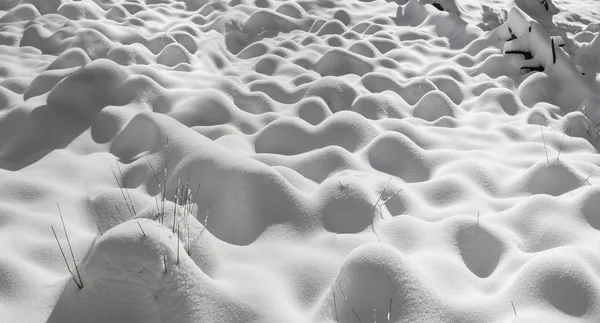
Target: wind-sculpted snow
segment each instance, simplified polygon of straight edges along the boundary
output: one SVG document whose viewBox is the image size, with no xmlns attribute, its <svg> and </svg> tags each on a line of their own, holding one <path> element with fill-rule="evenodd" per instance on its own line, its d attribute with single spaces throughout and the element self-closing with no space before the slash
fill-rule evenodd
<svg viewBox="0 0 600 323">
<path fill-rule="evenodd" d="M 591 18 L 597 10 L 593 3 L 513 0 L 501 5 L 496 1 L 414 0 L 385 1 L 171 0 L 120 1 L 12 0 L 0 3 L 0 322 L 598 322 L 600 318 L 600 193 L 599 122 L 600 22 Z M 71 258 L 56 203 L 61 208 L 83 289 Z M 56 241 L 61 243 L 73 275 L 67 269 Z"/>
</svg>

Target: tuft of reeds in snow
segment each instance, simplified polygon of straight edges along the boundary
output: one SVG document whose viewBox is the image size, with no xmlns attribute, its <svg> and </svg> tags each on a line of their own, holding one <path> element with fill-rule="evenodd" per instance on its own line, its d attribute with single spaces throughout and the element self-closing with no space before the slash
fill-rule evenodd
<svg viewBox="0 0 600 323">
<path fill-rule="evenodd" d="M 79 289 L 81 289 L 84 287 L 82 279 L 74 255 L 68 234 L 60 208 L 58 202 L 57 205 L 62 224 L 65 235 L 67 242 L 77 275 L 77 279 L 73 272 L 61 245 L 55 230 L 53 226 L 51 226 L 54 235 L 62 255 L 67 267 L 68 271 L 69 271 L 74 282 L 75 282 Z"/>
</svg>

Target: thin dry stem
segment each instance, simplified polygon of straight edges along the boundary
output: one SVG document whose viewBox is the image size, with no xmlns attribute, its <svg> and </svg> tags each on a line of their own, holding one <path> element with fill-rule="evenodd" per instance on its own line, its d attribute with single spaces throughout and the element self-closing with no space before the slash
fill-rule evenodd
<svg viewBox="0 0 600 323">
<path fill-rule="evenodd" d="M 359 317 L 357 313 L 351 304 L 349 300 L 343 292 L 343 291 L 340 286 L 340 291 L 342 294 L 342 295 L 350 305 L 352 311 L 359 322 L 362 323 L 362 322 Z"/>
<path fill-rule="evenodd" d="M 540 127 L 543 140 L 545 151 L 547 162 L 547 166 L 549 169 L 549 161 L 547 149 L 544 135 L 543 130 L 541 118 L 540 116 L 539 121 Z"/>
<path fill-rule="evenodd" d="M 74 276 L 69 264 L 68 263 L 66 256 L 63 250 L 56 233 L 55 230 L 51 224 L 51 228 L 52 230 L 58 245 L 64 260 L 69 272 L 70 273 L 73 280 L 74 280 L 78 287 L 79 287 L 79 284 Z"/>
<path fill-rule="evenodd" d="M 119 209 L 118 206 L 115 205 L 115 208 L 123 222 L 123 223 L 126 222 Z"/>
<path fill-rule="evenodd" d="M 561 143 L 559 147 L 559 151 L 558 153 L 557 160 L 560 161 L 560 155 L 563 147 L 565 135 L 565 134 L 564 132 L 561 140 Z"/>
<path fill-rule="evenodd" d="M 385 192 L 387 189 L 391 181 L 392 177 L 391 176 L 387 183 L 384 189 L 380 195 L 378 199 L 374 205 L 374 209 L 373 207 L 374 211 L 377 206 L 382 197 L 385 193 Z"/>
<path fill-rule="evenodd" d="M 69 247 L 70 253 L 72 257 L 77 275 L 79 279 L 80 284 L 78 284 L 79 288 L 83 288 L 83 283 L 74 255 L 70 241 L 66 228 L 61 210 L 59 205 L 57 202 L 57 205 L 62 224 L 64 232 L 65 232 L 66 239 Z"/>
<path fill-rule="evenodd" d="M 139 221 L 136 221 L 144 236 L 145 238 L 146 236 L 146 234 L 141 225 Z"/>
<path fill-rule="evenodd" d="M 111 166 L 111 170 L 116 181 L 122 194 L 122 196 L 125 202 L 129 212 L 132 217 L 133 217 L 132 211 L 131 210 L 129 204 L 122 186 L 121 185 L 115 172 Z"/>
<path fill-rule="evenodd" d="M 333 290 L 333 296 L 334 306 L 336 321 L 337 322 L 339 323 L 339 318 L 337 309 L 336 296 L 335 290 Z"/>
<path fill-rule="evenodd" d="M 179 226 L 177 226 L 177 265 L 179 265 L 180 253 L 179 251 L 180 247 L 179 248 L 180 244 L 180 235 Z"/>
<path fill-rule="evenodd" d="M 129 191 L 126 186 L 125 181 L 125 179 L 121 170 L 120 164 L 117 159 L 117 166 L 121 177 L 122 185 L 123 183 L 123 188 L 126 192 L 130 202 L 133 213 L 132 212 L 132 217 L 137 213 L 135 210 L 134 204 L 130 195 Z"/>
</svg>

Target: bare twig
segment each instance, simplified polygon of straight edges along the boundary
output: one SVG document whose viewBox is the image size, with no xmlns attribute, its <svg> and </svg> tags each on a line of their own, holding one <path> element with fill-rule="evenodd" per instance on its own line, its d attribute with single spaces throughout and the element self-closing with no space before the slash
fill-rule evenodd
<svg viewBox="0 0 600 323">
<path fill-rule="evenodd" d="M 167 255 L 163 254 L 163 261 L 164 265 L 165 273 L 168 273 L 167 265 L 166 256 Z"/>
<path fill-rule="evenodd" d="M 514 304 L 515 303 L 511 300 L 512 307 L 514 312 L 515 316 L 517 316 L 517 314 Z"/>
</svg>

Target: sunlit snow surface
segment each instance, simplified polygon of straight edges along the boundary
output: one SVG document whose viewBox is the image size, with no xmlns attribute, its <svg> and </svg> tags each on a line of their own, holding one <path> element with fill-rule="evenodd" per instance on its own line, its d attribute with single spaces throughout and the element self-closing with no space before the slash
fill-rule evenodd
<svg viewBox="0 0 600 323">
<path fill-rule="evenodd" d="M 125 0 L 0 0 L 0 323 L 17 322 L 207 322 L 352 322 L 600 322 L 600 143 L 600 7 L 596 1 L 482 1 L 234 0 Z M 79 289 L 68 271 L 51 228 L 55 228 L 71 269 L 75 272 L 56 203 L 61 209 L 84 288 Z M 166 186 L 166 202 L 162 213 L 161 190 Z M 175 200 L 185 190 L 187 203 Z"/>
</svg>

